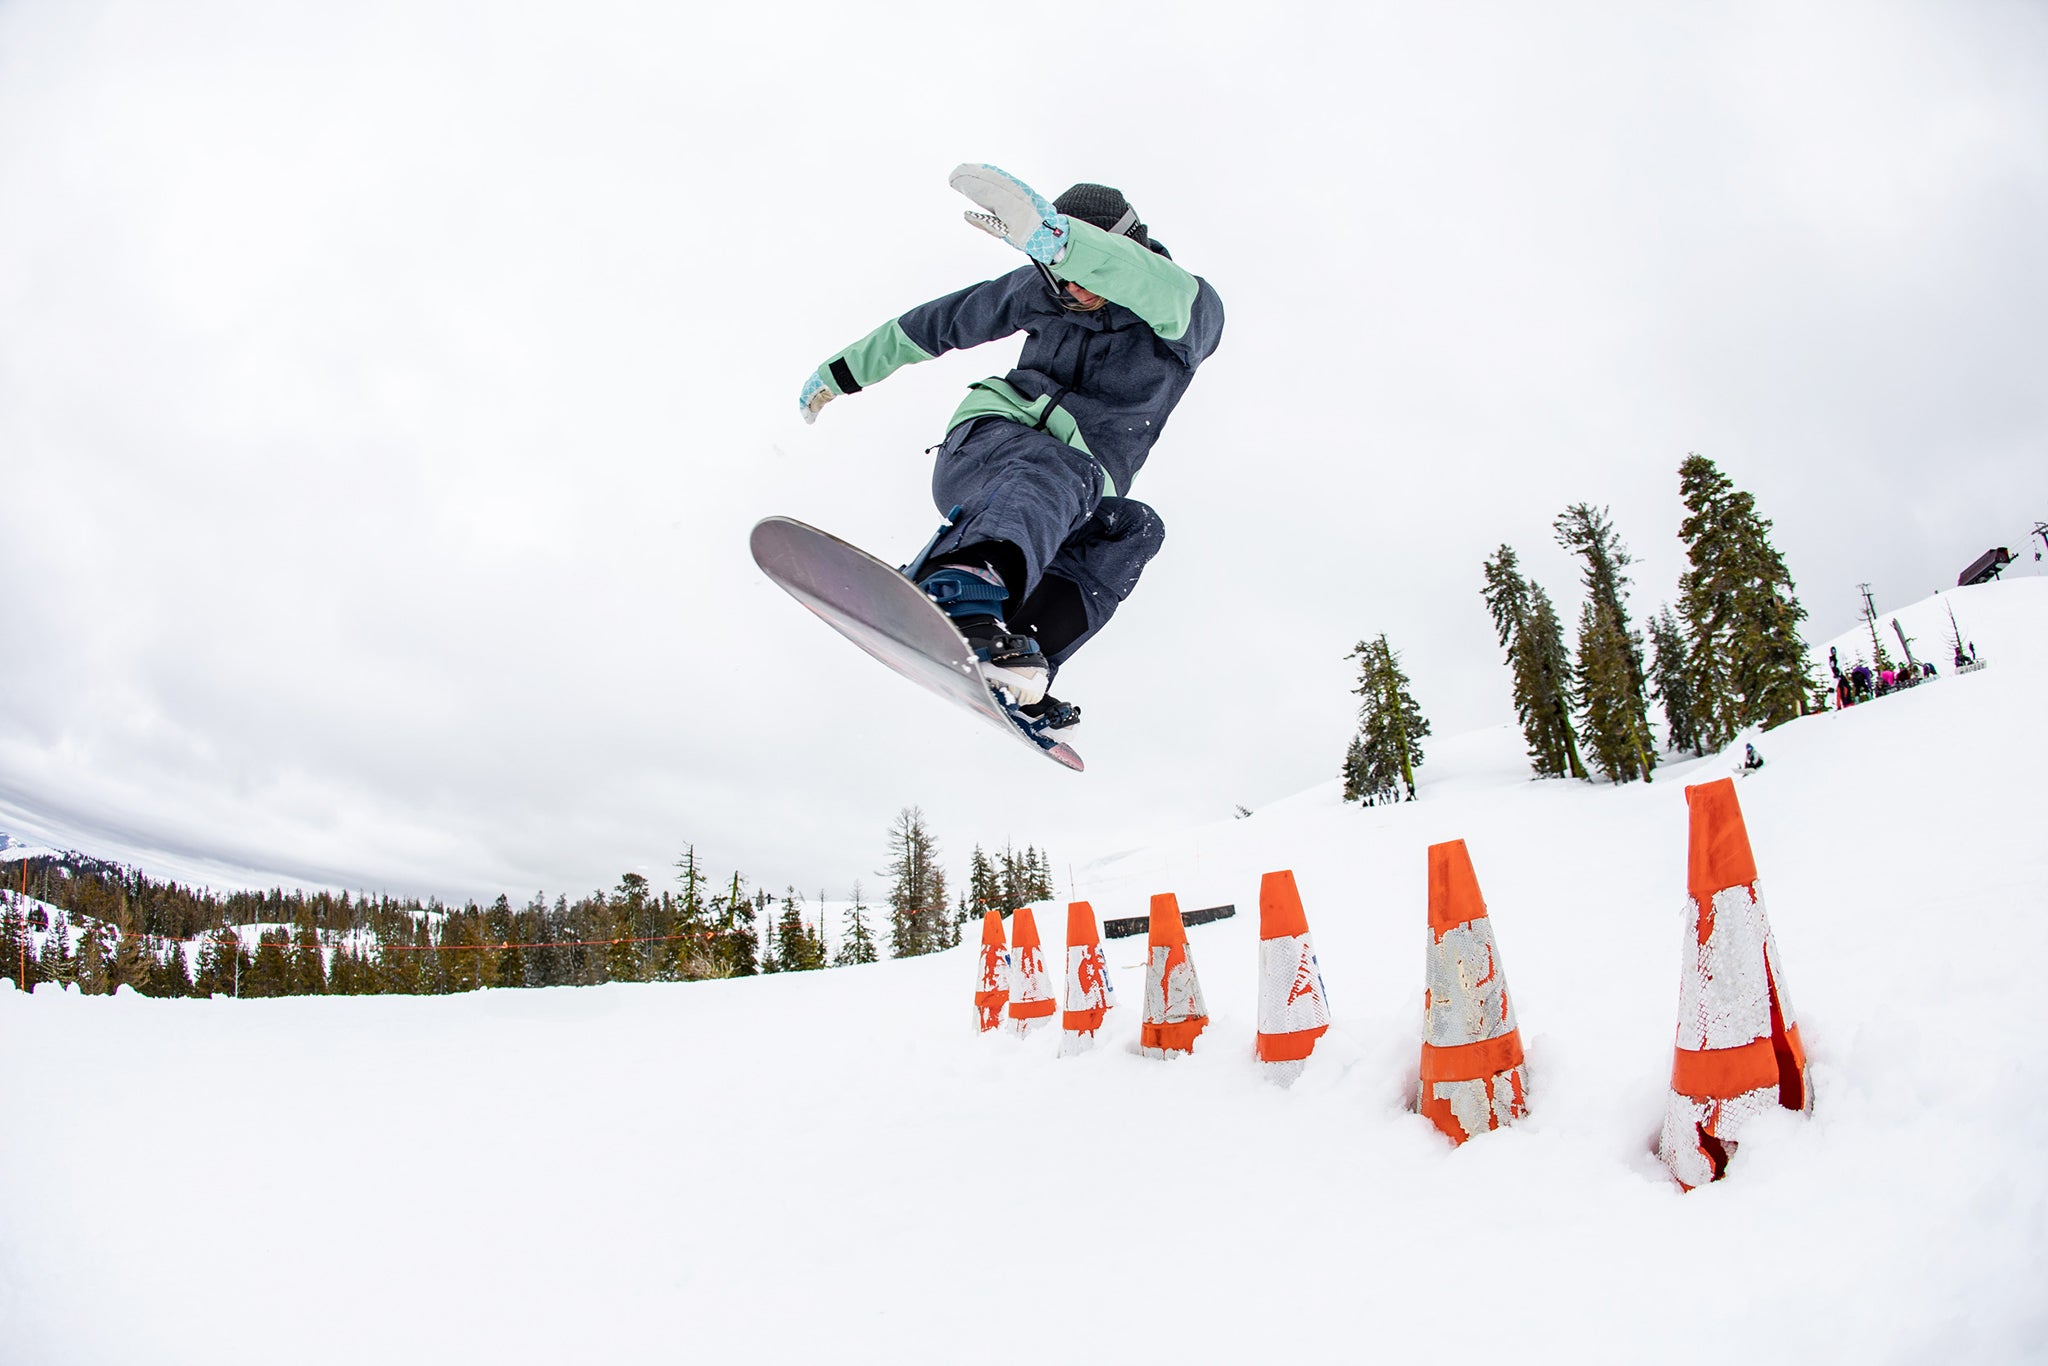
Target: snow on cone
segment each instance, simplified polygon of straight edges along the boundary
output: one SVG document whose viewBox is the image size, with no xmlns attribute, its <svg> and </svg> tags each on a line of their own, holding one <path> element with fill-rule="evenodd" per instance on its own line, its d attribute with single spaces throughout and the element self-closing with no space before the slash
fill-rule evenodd
<svg viewBox="0 0 2048 1366">
<path fill-rule="evenodd" d="M 1066 984 L 1060 1056 L 1077 1055 L 1093 1047 L 1108 1010 L 1114 1007 L 1114 988 L 1107 971 L 1095 915 L 1088 902 L 1073 902 L 1068 909 Z"/>
<path fill-rule="evenodd" d="M 1033 911 L 1027 906 L 1016 909 L 1012 914 L 1013 972 L 1012 980 L 1014 987 L 1007 1008 L 1012 1030 L 1018 1037 L 1024 1037 L 1035 1027 L 1050 1020 L 1055 1007 Z"/>
<path fill-rule="evenodd" d="M 984 1032 L 999 1028 L 1010 994 L 1011 961 L 1005 943 L 1001 915 L 992 910 L 984 913 L 975 1004 L 979 1027 Z"/>
<path fill-rule="evenodd" d="M 1144 1013 L 1140 1040 L 1143 1056 L 1166 1059 L 1191 1053 L 1195 1040 L 1209 1021 L 1175 894 L 1159 894 L 1151 897 Z"/>
<path fill-rule="evenodd" d="M 1528 1090 L 1521 1040 L 1485 905 L 1464 840 L 1432 844 L 1428 850 L 1429 951 L 1418 1109 L 1456 1143 L 1513 1122 L 1525 1114 Z"/>
<path fill-rule="evenodd" d="M 1261 883 L 1257 1056 L 1268 1078 L 1289 1086 L 1300 1076 L 1317 1040 L 1330 1026 L 1327 998 L 1292 871 L 1265 873 Z"/>
<path fill-rule="evenodd" d="M 1685 788 L 1689 811 L 1688 916 L 1671 1087 L 1658 1155 L 1688 1190 L 1724 1176 L 1739 1131 L 1750 1118 L 1775 1106 L 1806 1112 L 1812 1108 L 1806 1058 L 1785 986 L 1780 958 L 1756 884 L 1757 873 L 1732 778 Z"/>
</svg>

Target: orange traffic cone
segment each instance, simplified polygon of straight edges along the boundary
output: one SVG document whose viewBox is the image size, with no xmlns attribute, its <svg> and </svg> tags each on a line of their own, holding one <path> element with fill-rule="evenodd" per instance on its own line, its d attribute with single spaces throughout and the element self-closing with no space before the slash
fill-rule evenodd
<svg viewBox="0 0 2048 1366">
<path fill-rule="evenodd" d="M 1095 913 L 1088 902 L 1072 902 L 1068 911 L 1066 983 L 1060 1056 L 1077 1055 L 1093 1047 L 1108 1010 L 1114 1006 L 1114 988 L 1106 969 Z"/>
<path fill-rule="evenodd" d="M 1027 1035 L 1035 1026 L 1050 1019 L 1055 1008 L 1033 911 L 1027 906 L 1016 909 L 1012 914 L 1013 978 L 1015 988 L 1008 1005 L 1008 1013 L 1014 1032 L 1020 1037 Z"/>
<path fill-rule="evenodd" d="M 1433 844 L 1428 849 L 1428 909 L 1430 937 L 1418 1109 L 1456 1143 L 1514 1122 L 1526 1113 L 1528 1086 L 1520 1037 L 1488 915 L 1464 840 Z"/>
<path fill-rule="evenodd" d="M 1687 1190 L 1723 1177 L 1739 1130 L 1750 1117 L 1777 1106 L 1810 1113 L 1812 1102 L 1805 1055 L 1785 986 L 1778 952 L 1757 888 L 1757 873 L 1732 778 L 1685 788 L 1689 811 L 1688 926 L 1671 1088 L 1658 1154 Z"/>
<path fill-rule="evenodd" d="M 1260 976 L 1256 1052 L 1268 1078 L 1290 1086 L 1300 1075 L 1318 1039 L 1330 1025 L 1327 999 L 1292 871 L 1277 871 L 1263 875 L 1260 894 Z"/>
<path fill-rule="evenodd" d="M 1149 946 L 1144 1015 L 1140 1039 L 1143 1056 L 1165 1059 L 1192 1052 L 1193 1043 L 1209 1021 L 1175 894 L 1153 895 L 1150 906 Z"/>
<path fill-rule="evenodd" d="M 980 1029 L 985 1032 L 999 1028 L 1009 995 L 1011 964 L 1005 944 L 1001 915 L 991 909 L 984 914 L 975 1005 Z"/>
</svg>

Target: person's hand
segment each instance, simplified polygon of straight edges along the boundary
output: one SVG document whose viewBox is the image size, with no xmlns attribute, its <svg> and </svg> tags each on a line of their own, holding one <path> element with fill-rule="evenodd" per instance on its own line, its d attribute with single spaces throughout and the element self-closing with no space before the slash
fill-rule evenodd
<svg viewBox="0 0 2048 1366">
<path fill-rule="evenodd" d="M 992 165 L 963 163 L 950 174 L 948 184 L 981 207 L 982 212 L 966 211 L 964 217 L 974 226 L 1003 239 L 1045 265 L 1055 265 L 1064 253 L 1070 231 L 1070 220 L 1023 182 Z"/>
<path fill-rule="evenodd" d="M 821 377 L 814 371 L 801 392 L 799 402 L 801 413 L 806 424 L 813 424 L 822 408 L 837 395 L 825 384 Z"/>
</svg>

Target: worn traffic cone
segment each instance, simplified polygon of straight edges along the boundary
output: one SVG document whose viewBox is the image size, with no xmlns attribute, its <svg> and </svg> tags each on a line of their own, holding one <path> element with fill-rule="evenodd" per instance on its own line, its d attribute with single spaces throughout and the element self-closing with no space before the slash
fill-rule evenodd
<svg viewBox="0 0 2048 1366">
<path fill-rule="evenodd" d="M 1093 1047 L 1108 1010 L 1114 1007 L 1114 988 L 1106 969 L 1095 913 L 1088 902 L 1072 902 L 1068 909 L 1066 981 L 1060 1056 L 1078 1055 Z"/>
<path fill-rule="evenodd" d="M 1027 906 L 1016 909 L 1012 914 L 1013 974 L 1014 991 L 1008 1004 L 1008 1014 L 1013 1032 L 1019 1037 L 1025 1036 L 1035 1027 L 1050 1020 L 1055 1008 L 1033 911 Z"/>
<path fill-rule="evenodd" d="M 1778 952 L 1757 887 L 1757 873 L 1732 778 L 1685 788 L 1689 811 L 1688 922 L 1671 1088 L 1658 1154 L 1687 1190 L 1724 1176 L 1739 1131 L 1749 1118 L 1774 1106 L 1810 1113 L 1812 1102 L 1805 1055 L 1785 985 Z"/>
<path fill-rule="evenodd" d="M 1144 1015 L 1140 1040 L 1143 1056 L 1165 1059 L 1191 1053 L 1194 1041 L 1209 1021 L 1175 894 L 1153 895 L 1150 905 L 1149 946 Z"/>
<path fill-rule="evenodd" d="M 1317 1041 L 1330 1025 L 1327 999 L 1292 871 L 1265 873 L 1260 887 L 1260 975 L 1256 1053 L 1267 1076 L 1285 1086 L 1299 1078 Z"/>
<path fill-rule="evenodd" d="M 1425 1031 L 1421 1054 L 1418 1109 L 1456 1143 L 1514 1122 L 1526 1113 L 1528 1088 L 1519 1031 L 1479 885 L 1463 839 L 1431 845 L 1428 850 L 1429 978 L 1425 993 Z"/>
<path fill-rule="evenodd" d="M 1011 960 L 1005 945 L 1002 918 L 998 912 L 991 910 L 984 913 L 975 1006 L 980 1029 L 985 1032 L 999 1028 L 1010 993 Z"/>
</svg>

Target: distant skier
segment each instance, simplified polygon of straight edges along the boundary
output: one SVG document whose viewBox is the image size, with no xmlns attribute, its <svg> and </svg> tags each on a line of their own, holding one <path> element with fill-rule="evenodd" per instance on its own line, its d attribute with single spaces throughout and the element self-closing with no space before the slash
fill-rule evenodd
<svg viewBox="0 0 2048 1366">
<path fill-rule="evenodd" d="M 1749 771 L 1759 769 L 1764 766 L 1764 761 L 1757 751 L 1752 743 L 1746 743 L 1743 767 L 1745 771 Z"/>
<path fill-rule="evenodd" d="M 1020 181 L 991 165 L 956 167 L 948 182 L 977 205 L 967 221 L 1025 252 L 1031 262 L 1007 274 L 913 308 L 820 364 L 801 389 L 800 408 L 808 424 L 831 399 L 871 386 L 905 365 L 1024 332 L 1019 364 L 1004 377 L 979 380 L 953 414 L 932 475 L 932 494 L 939 510 L 962 509 L 915 570 L 921 587 L 947 613 L 984 663 L 984 673 L 1049 730 L 1071 726 L 1080 712 L 1046 691 L 1055 672 L 1111 619 L 1163 542 L 1163 523 L 1153 509 L 1127 494 L 1197 368 L 1218 346 L 1225 316 L 1214 287 L 1173 262 L 1120 191 L 1103 185 L 1076 183 L 1050 204 Z"/>
</svg>

